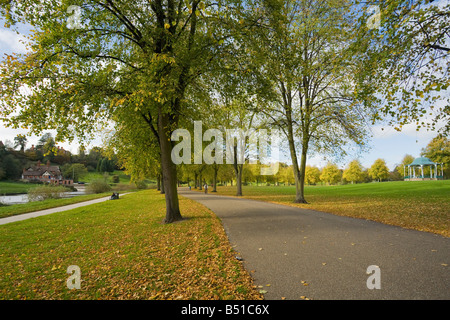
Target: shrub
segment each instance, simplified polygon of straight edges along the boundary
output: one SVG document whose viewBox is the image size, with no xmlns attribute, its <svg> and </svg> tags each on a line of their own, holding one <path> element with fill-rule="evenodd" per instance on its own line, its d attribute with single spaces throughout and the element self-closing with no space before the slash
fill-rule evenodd
<svg viewBox="0 0 450 320">
<path fill-rule="evenodd" d="M 102 180 L 94 180 L 86 186 L 86 193 L 100 193 L 107 192 L 112 190 L 110 186 L 106 181 Z"/>
<path fill-rule="evenodd" d="M 115 183 L 119 183 L 120 179 L 118 175 L 113 175 L 112 178 L 112 182 Z"/>
<path fill-rule="evenodd" d="M 137 188 L 136 185 L 127 183 L 120 183 L 113 187 L 114 192 L 115 191 L 122 191 L 133 190 Z"/>
<path fill-rule="evenodd" d="M 44 186 L 39 186 L 28 190 L 28 197 L 30 201 L 37 201 L 49 199 L 57 199 L 62 197 L 64 193 L 69 191 L 70 190 L 63 186 L 46 185 L 42 185 Z"/>
<path fill-rule="evenodd" d="M 147 189 L 147 184 L 143 181 L 136 181 L 135 184 L 138 189 Z"/>
</svg>

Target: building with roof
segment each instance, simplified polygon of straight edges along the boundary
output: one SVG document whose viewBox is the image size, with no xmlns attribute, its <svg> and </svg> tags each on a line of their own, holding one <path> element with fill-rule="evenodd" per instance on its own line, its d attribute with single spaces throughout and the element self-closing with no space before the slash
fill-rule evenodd
<svg viewBox="0 0 450 320">
<path fill-rule="evenodd" d="M 36 165 L 23 169 L 22 180 L 29 181 L 40 181 L 45 183 L 49 183 L 59 185 L 73 185 L 73 180 L 69 179 L 63 179 L 63 177 L 59 166 L 52 166 L 48 160 L 46 165 L 42 165 L 39 160 Z"/>
<path fill-rule="evenodd" d="M 432 180 L 443 180 L 443 163 L 436 163 L 425 157 L 418 157 L 410 164 L 404 166 L 404 180 L 407 181 Z M 440 170 L 438 169 L 440 165 Z"/>
</svg>

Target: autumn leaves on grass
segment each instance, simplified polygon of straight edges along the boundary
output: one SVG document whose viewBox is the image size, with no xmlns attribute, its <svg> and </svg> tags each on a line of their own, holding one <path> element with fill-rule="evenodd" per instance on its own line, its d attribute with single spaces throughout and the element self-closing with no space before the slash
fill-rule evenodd
<svg viewBox="0 0 450 320">
<path fill-rule="evenodd" d="M 0 279 L 0 296 L 6 299 L 243 299 L 262 299 L 250 276 L 236 258 L 218 218 L 210 211 L 196 202 L 182 198 L 180 204 L 186 219 L 178 223 L 166 225 L 160 223 L 165 215 L 165 197 L 154 190 L 145 190 L 120 199 L 60 213 L 0 226 L 0 262 L 3 274 L 9 275 Z M 79 266 L 81 273 L 81 289 L 69 290 L 66 285 L 67 269 L 71 264 Z"/>
</svg>

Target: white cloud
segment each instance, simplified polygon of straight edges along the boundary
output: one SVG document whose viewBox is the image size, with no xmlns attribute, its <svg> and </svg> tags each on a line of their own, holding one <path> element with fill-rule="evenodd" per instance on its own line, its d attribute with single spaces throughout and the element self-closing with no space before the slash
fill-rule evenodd
<svg viewBox="0 0 450 320">
<path fill-rule="evenodd" d="M 5 29 L 0 29 L 0 45 L 3 49 L 2 48 L 3 53 L 26 53 L 26 44 L 28 41 L 25 37 L 25 36 L 21 34 L 17 34 L 17 33 L 11 30 Z"/>
</svg>

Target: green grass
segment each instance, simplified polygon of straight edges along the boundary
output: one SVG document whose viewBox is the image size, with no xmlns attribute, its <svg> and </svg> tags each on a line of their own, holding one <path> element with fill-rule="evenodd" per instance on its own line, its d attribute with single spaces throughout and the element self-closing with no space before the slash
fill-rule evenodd
<svg viewBox="0 0 450 320">
<path fill-rule="evenodd" d="M 308 204 L 294 204 L 295 194 L 295 186 L 243 186 L 243 196 L 247 198 L 278 203 L 286 205 L 296 206 L 340 215 L 372 220 L 417 230 L 431 232 L 450 237 L 450 180 L 442 181 L 407 181 L 341 185 L 335 186 L 305 186 L 305 194 Z M 236 187 L 222 187 L 217 188 L 218 194 L 229 195 L 235 195 Z"/>
<path fill-rule="evenodd" d="M 10 216 L 12 216 L 35 211 L 43 210 L 51 208 L 63 206 L 76 203 L 95 199 L 103 197 L 110 196 L 111 192 L 96 194 L 92 194 L 76 196 L 71 198 L 53 199 L 49 199 L 41 201 L 30 202 L 22 204 L 17 204 L 4 206 L 0 206 L 0 218 L 4 218 Z"/>
<path fill-rule="evenodd" d="M 0 195 L 4 195 L 6 194 L 10 195 L 15 194 L 20 194 L 27 193 L 27 191 L 31 188 L 38 186 L 37 184 L 24 183 L 20 182 L 7 182 L 4 181 L 0 182 Z"/>
<path fill-rule="evenodd" d="M 117 201 L 109 201 L 76 209 L 0 226 L 0 299 L 261 299 L 260 294 L 256 290 L 249 275 L 234 255 L 219 219 L 205 207 L 189 199 L 180 198 L 180 207 L 185 220 L 168 225 L 161 224 L 165 213 L 165 197 L 154 190 L 147 190 L 127 195 Z M 78 265 L 81 271 L 81 290 L 69 290 L 65 284 L 69 276 L 66 272 L 69 265 Z"/>
</svg>

